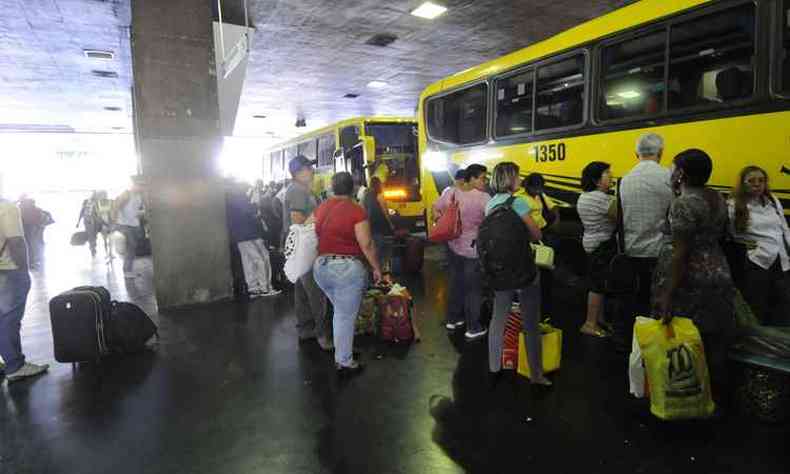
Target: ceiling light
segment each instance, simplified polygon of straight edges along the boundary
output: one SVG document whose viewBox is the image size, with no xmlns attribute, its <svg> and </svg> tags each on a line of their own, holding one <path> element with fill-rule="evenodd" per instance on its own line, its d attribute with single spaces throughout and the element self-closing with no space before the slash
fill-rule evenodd
<svg viewBox="0 0 790 474">
<path fill-rule="evenodd" d="M 343 96 L 343 97 L 349 99 L 354 99 L 358 97 L 360 95 L 358 94 L 352 93 L 348 93 Z"/>
<path fill-rule="evenodd" d="M 83 52 L 84 56 L 91 59 L 110 60 L 114 60 L 114 53 L 111 51 L 98 50 L 85 49 Z"/>
<path fill-rule="evenodd" d="M 119 77 L 117 72 L 104 70 L 92 70 L 91 73 L 94 76 L 104 78 L 117 78 Z"/>
<path fill-rule="evenodd" d="M 382 89 L 387 87 L 388 83 L 383 81 L 375 80 L 373 80 L 367 84 L 367 87 L 373 89 Z"/>
<path fill-rule="evenodd" d="M 252 116 L 252 117 L 256 119 L 265 119 L 266 117 L 266 115 L 257 114 Z"/>
<path fill-rule="evenodd" d="M 122 110 L 121 107 L 115 106 L 108 106 L 104 107 L 104 110 L 109 111 L 120 111 Z"/>
<path fill-rule="evenodd" d="M 427 19 L 434 19 L 447 11 L 446 7 L 432 3 L 429 1 L 424 3 L 412 11 L 411 14 L 415 16 Z"/>
<path fill-rule="evenodd" d="M 617 96 L 624 99 L 634 99 L 640 97 L 641 97 L 641 93 L 637 91 L 633 90 L 628 90 L 621 92 L 617 93 Z"/>
</svg>

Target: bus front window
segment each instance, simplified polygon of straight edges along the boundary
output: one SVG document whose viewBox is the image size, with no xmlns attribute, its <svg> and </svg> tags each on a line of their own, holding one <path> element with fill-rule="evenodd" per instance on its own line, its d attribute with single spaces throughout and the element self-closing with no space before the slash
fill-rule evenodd
<svg viewBox="0 0 790 474">
<path fill-rule="evenodd" d="M 419 167 L 417 156 L 417 140 L 416 125 L 409 123 L 380 123 L 366 125 L 366 135 L 374 139 L 376 148 L 375 165 L 370 171 L 370 177 L 376 176 L 381 179 L 389 199 L 395 200 L 412 201 L 420 200 Z"/>
</svg>

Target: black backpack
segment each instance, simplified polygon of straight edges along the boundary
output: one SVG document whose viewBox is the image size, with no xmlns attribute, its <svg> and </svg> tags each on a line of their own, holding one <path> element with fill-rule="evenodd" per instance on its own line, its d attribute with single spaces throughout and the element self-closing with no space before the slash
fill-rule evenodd
<svg viewBox="0 0 790 474">
<path fill-rule="evenodd" d="M 482 272 L 488 286 L 495 290 L 508 290 L 524 288 L 532 282 L 537 274 L 537 270 L 534 259 L 534 253 L 530 244 L 530 231 L 520 216 L 513 210 L 512 205 L 516 197 L 512 195 L 506 202 L 494 208 L 492 212 L 486 216 L 480 226 L 476 244 Z"/>
<path fill-rule="evenodd" d="M 131 303 L 112 301 L 111 306 L 111 324 L 106 328 L 109 347 L 112 352 L 118 354 L 131 354 L 139 352 L 145 349 L 147 343 L 154 335 L 158 335 L 157 327 L 148 315 L 137 305 Z"/>
</svg>

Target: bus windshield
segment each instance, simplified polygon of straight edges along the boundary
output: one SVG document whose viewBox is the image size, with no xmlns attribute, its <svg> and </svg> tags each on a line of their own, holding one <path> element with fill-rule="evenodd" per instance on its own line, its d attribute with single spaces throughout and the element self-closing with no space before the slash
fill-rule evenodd
<svg viewBox="0 0 790 474">
<path fill-rule="evenodd" d="M 389 189 L 395 192 L 391 196 L 397 200 L 419 200 L 419 166 L 417 156 L 417 140 L 416 125 L 411 123 L 378 123 L 366 125 L 366 135 L 374 139 L 376 148 L 376 160 L 380 160 L 386 165 L 387 179 L 383 182 L 385 190 Z M 397 195 L 396 189 L 403 189 L 407 192 L 400 196 Z M 372 169 L 371 176 L 383 176 L 378 172 Z"/>
</svg>

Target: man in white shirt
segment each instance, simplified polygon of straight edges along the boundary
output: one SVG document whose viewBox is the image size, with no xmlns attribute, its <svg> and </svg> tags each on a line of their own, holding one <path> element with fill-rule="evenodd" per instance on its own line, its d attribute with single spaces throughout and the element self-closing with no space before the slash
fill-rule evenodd
<svg viewBox="0 0 790 474">
<path fill-rule="evenodd" d="M 652 278 L 660 251 L 666 237 L 662 231 L 673 196 L 670 171 L 660 165 L 664 149 L 664 139 L 655 133 L 648 133 L 641 136 L 636 143 L 636 158 L 640 161 L 632 170 L 621 179 L 619 191 L 622 203 L 625 251 L 632 260 L 636 269 L 639 288 L 638 294 L 626 298 L 625 314 L 622 323 L 626 325 L 621 328 L 623 333 L 615 327 L 615 332 L 627 339 L 632 332 L 633 318 L 637 315 L 648 315 L 650 307 L 650 294 Z"/>
<path fill-rule="evenodd" d="M 117 215 L 116 220 L 119 231 L 125 236 L 125 250 L 123 268 L 125 278 L 134 278 L 138 276 L 133 270 L 134 261 L 136 256 L 137 246 L 138 241 L 141 237 L 141 226 L 140 216 L 142 212 L 143 202 L 139 186 L 135 181 L 131 188 L 120 195 L 115 201 L 116 211 Z"/>
<path fill-rule="evenodd" d="M 20 330 L 31 282 L 28 270 L 28 254 L 19 209 L 10 201 L 0 198 L 0 357 L 0 373 L 5 373 L 6 380 L 11 383 L 46 372 L 49 366 L 27 363 L 22 351 Z"/>
</svg>

